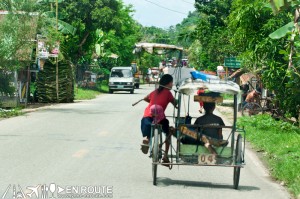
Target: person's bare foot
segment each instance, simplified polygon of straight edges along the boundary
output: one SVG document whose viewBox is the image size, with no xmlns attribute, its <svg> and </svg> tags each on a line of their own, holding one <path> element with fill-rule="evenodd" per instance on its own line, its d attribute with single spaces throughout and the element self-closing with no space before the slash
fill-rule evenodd
<svg viewBox="0 0 300 199">
<path fill-rule="evenodd" d="M 171 135 L 175 134 L 175 128 L 172 126 L 169 127 L 169 132 Z"/>
<path fill-rule="evenodd" d="M 147 154 L 149 149 L 149 140 L 147 139 L 143 139 L 141 146 L 141 149 L 144 154 Z"/>
<path fill-rule="evenodd" d="M 168 167 L 169 167 L 170 160 L 169 162 L 169 160 L 165 155 L 162 159 L 162 165 Z"/>
</svg>

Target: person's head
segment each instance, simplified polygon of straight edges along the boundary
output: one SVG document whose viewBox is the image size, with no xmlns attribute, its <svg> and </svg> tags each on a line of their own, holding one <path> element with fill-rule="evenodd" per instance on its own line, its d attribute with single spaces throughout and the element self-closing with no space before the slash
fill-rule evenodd
<svg viewBox="0 0 300 199">
<path fill-rule="evenodd" d="M 212 113 L 214 111 L 215 107 L 215 103 L 213 102 L 204 102 L 203 105 L 204 111 L 205 109 L 205 114 Z"/>
<path fill-rule="evenodd" d="M 171 89 L 173 85 L 173 77 L 169 74 L 164 74 L 161 78 L 159 82 L 159 85 L 158 92 L 162 91 L 165 88 Z"/>
</svg>

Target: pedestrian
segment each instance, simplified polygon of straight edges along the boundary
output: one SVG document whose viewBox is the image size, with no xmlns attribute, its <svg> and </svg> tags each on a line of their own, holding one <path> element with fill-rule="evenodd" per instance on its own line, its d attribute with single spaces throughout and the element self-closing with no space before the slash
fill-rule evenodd
<svg viewBox="0 0 300 199">
<path fill-rule="evenodd" d="M 253 90 L 247 94 L 247 96 L 243 104 L 244 107 L 247 103 L 255 102 L 256 100 L 257 102 L 259 101 L 259 97 L 261 93 L 259 89 L 255 89 Z"/>
</svg>

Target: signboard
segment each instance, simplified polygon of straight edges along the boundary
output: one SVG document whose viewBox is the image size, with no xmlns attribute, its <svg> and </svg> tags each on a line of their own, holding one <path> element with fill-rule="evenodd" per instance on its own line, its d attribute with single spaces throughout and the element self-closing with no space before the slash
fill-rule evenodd
<svg viewBox="0 0 300 199">
<path fill-rule="evenodd" d="M 41 36 L 42 35 L 37 35 L 37 46 L 38 58 L 41 59 L 48 59 L 50 57 L 58 57 L 60 44 L 58 41 L 51 45 L 48 42 L 46 38 Z"/>
<path fill-rule="evenodd" d="M 237 68 L 237 69 L 241 67 L 241 63 L 240 61 L 235 58 L 237 57 L 228 57 L 230 58 L 225 58 L 225 64 L 224 62 L 225 67 L 232 68 Z"/>
<path fill-rule="evenodd" d="M 58 57 L 59 49 L 59 42 L 56 42 L 53 46 L 49 47 L 50 46 L 46 44 L 46 40 L 42 39 L 38 39 L 38 43 L 37 41 L 38 47 L 38 58 L 43 59 L 48 59 L 50 57 Z"/>
</svg>

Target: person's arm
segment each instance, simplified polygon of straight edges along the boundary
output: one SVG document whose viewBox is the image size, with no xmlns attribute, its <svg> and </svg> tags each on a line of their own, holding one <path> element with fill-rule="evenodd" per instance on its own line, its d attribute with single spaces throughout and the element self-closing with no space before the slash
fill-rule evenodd
<svg viewBox="0 0 300 199">
<path fill-rule="evenodd" d="M 177 107 L 178 103 L 177 100 L 174 98 L 175 99 L 171 102 L 175 108 L 179 108 Z"/>
<path fill-rule="evenodd" d="M 253 91 L 252 91 L 248 93 L 245 101 L 249 103 L 253 101 Z"/>
<path fill-rule="evenodd" d="M 176 99 L 174 97 L 170 91 L 169 90 L 167 97 L 167 98 L 170 104 L 171 102 L 176 109 L 178 104 L 178 103 Z"/>
<path fill-rule="evenodd" d="M 223 139 L 222 130 L 222 129 L 221 127 L 218 131 L 219 139 Z"/>
<path fill-rule="evenodd" d="M 219 139 L 223 139 L 222 129 L 221 127 L 218 131 Z M 225 124 L 223 120 L 222 119 L 221 117 L 220 120 L 219 125 L 224 126 L 225 126 Z"/>
<path fill-rule="evenodd" d="M 150 98 L 148 94 L 147 96 L 145 96 L 143 100 L 149 103 L 150 103 Z"/>
</svg>

